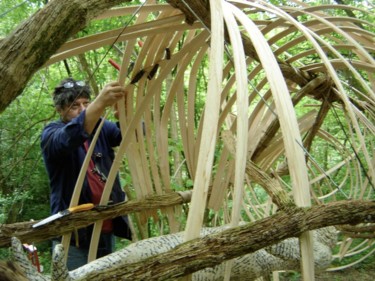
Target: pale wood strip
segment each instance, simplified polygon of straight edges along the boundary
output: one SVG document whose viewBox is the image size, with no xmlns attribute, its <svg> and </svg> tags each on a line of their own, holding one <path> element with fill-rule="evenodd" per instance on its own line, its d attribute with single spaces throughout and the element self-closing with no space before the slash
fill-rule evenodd
<svg viewBox="0 0 375 281">
<path fill-rule="evenodd" d="M 99 20 L 100 20 L 112 17 L 116 17 L 130 15 L 134 14 L 139 8 L 139 5 L 133 5 L 135 6 L 120 7 L 114 8 L 106 11 L 101 14 L 94 19 Z M 147 4 L 142 7 L 142 12 L 145 13 L 150 13 L 157 12 L 168 11 L 177 10 L 171 6 L 172 5 L 159 3 L 157 4 Z"/>
<path fill-rule="evenodd" d="M 223 14 L 226 25 L 229 26 L 228 31 L 232 47 L 234 51 L 233 56 L 235 71 L 237 91 L 236 92 L 237 125 L 236 130 L 237 135 L 236 142 L 236 153 L 235 160 L 236 164 L 234 184 L 234 194 L 231 224 L 233 226 L 237 226 L 240 220 L 241 204 L 243 193 L 244 177 L 245 173 L 248 135 L 248 111 L 247 72 L 245 56 L 240 32 L 236 22 L 236 20 L 232 14 L 233 10 L 233 6 L 223 1 Z"/>
<path fill-rule="evenodd" d="M 131 33 L 127 32 L 122 34 L 118 37 L 119 32 L 117 35 L 98 41 L 94 41 L 89 44 L 84 45 L 69 49 L 66 51 L 58 53 L 50 58 L 43 67 L 47 66 L 62 60 L 88 51 L 100 48 L 104 46 L 110 45 L 114 43 L 115 41 L 118 42 L 126 41 L 132 39 L 146 36 L 151 34 L 164 33 L 169 32 L 172 30 L 177 31 L 193 29 L 199 28 L 202 26 L 198 23 L 194 23 L 193 25 L 189 25 L 185 24 L 176 23 L 174 24 L 170 24 L 164 27 L 155 27 L 151 30 L 142 30 L 135 32 Z"/>
<path fill-rule="evenodd" d="M 197 78 L 202 61 L 205 57 L 208 45 L 203 43 L 203 40 L 206 40 L 208 33 L 205 32 L 206 36 L 202 36 L 202 47 L 197 54 L 192 67 L 190 71 L 189 85 L 187 91 L 187 111 L 185 117 L 185 108 L 183 96 L 177 97 L 178 105 L 178 110 L 180 122 L 183 144 L 190 175 L 191 175 L 192 179 L 195 179 L 195 177 L 197 162 L 196 152 L 198 147 L 198 143 L 196 143 L 195 128 L 196 109 L 195 104 L 196 104 Z"/>
<path fill-rule="evenodd" d="M 207 202 L 207 207 L 215 211 L 219 211 L 223 203 L 228 191 L 229 182 L 231 178 L 233 172 L 231 168 L 232 166 L 234 169 L 234 165 L 231 164 L 232 160 L 229 159 L 230 155 L 228 149 L 224 148 L 221 153 L 220 158 L 215 176 L 213 180 L 212 188 L 208 203 Z"/>
<path fill-rule="evenodd" d="M 247 17 L 238 10 L 232 9 L 235 15 L 243 25 L 249 36 L 259 56 L 261 62 L 268 78 L 275 102 L 279 118 L 281 130 L 282 130 L 286 156 L 288 160 L 289 171 L 292 179 L 294 197 L 298 206 L 311 206 L 308 177 L 306 164 L 304 158 L 303 152 L 297 144 L 302 144 L 297 122 L 296 117 L 292 112 L 294 112 L 293 106 L 291 102 L 288 90 L 277 62 L 269 46 L 261 33 L 254 23 Z M 301 244 L 302 266 L 302 275 L 307 280 L 314 280 L 314 267 L 312 241 L 312 234 L 308 232 L 302 234 L 300 238 Z"/>
<path fill-rule="evenodd" d="M 106 114 L 102 119 L 100 123 L 88 149 L 83 163 L 78 177 L 74 189 L 70 203 L 69 207 L 74 207 L 78 205 L 79 199 L 81 193 L 84 180 L 86 176 L 87 171 L 95 145 L 98 138 L 101 130 L 104 124 L 105 118 L 106 120 Z M 64 251 L 64 259 L 66 262 L 68 255 L 69 247 L 72 233 L 70 233 L 62 236 L 61 244 L 63 245 Z"/>
<path fill-rule="evenodd" d="M 202 224 L 208 190 L 209 181 L 211 176 L 214 149 L 215 147 L 219 114 L 220 102 L 216 94 L 221 92 L 223 55 L 224 49 L 223 43 L 224 33 L 223 19 L 221 1 L 210 0 L 211 20 L 211 41 L 210 60 L 209 73 L 210 77 L 208 87 L 207 100 L 204 115 L 202 138 L 199 154 L 195 181 L 190 211 L 188 215 L 184 238 L 185 240 L 189 240 L 198 237 Z"/>
</svg>

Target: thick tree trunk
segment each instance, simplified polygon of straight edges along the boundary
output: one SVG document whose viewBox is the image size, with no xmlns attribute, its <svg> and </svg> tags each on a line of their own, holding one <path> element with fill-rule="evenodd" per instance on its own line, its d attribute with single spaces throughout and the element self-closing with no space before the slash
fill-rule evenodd
<svg viewBox="0 0 375 281">
<path fill-rule="evenodd" d="M 98 0 L 86 0 L 84 1 L 76 0 L 74 1 L 50 1 L 46 6 L 24 22 L 11 34 L 0 42 L 0 113 L 4 110 L 17 96 L 21 94 L 28 81 L 37 70 L 57 51 L 60 46 L 81 29 L 93 18 L 107 9 L 124 2 L 129 2 L 132 0 L 116 0 L 112 1 Z"/>
<path fill-rule="evenodd" d="M 304 232 L 332 225 L 375 222 L 375 202 L 361 201 L 341 201 L 325 205 L 308 208 L 291 208 L 287 210 L 281 211 L 274 215 L 251 224 L 229 229 L 217 234 L 209 235 L 200 239 L 195 239 L 180 245 L 172 250 L 132 264 L 114 266 L 104 272 L 94 272 L 90 275 L 86 275 L 84 280 L 114 280 L 113 278 L 124 280 L 174 280 L 178 278 L 205 268 L 212 267 L 230 259 L 250 253 L 274 244 L 291 237 L 297 237 Z"/>
</svg>

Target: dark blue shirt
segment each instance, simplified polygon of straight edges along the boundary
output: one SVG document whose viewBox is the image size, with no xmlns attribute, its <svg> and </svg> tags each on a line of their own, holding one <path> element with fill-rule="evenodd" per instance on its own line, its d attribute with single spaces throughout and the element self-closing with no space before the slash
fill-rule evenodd
<svg viewBox="0 0 375 281">
<path fill-rule="evenodd" d="M 45 126 L 41 138 L 41 147 L 43 157 L 49 178 L 51 191 L 50 200 L 51 210 L 52 214 L 56 213 L 69 207 L 71 198 L 86 154 L 84 143 L 87 139 L 90 143 L 95 131 L 95 129 L 92 135 L 87 134 L 84 129 L 84 120 L 86 111 L 82 111 L 79 116 L 66 123 L 59 121 L 52 122 Z M 116 124 L 109 121 L 105 120 L 93 152 L 92 159 L 106 177 L 108 175 L 114 159 L 114 152 L 113 148 L 119 145 L 122 139 L 120 130 Z M 125 200 L 125 193 L 121 190 L 118 174 L 113 186 L 110 200 L 114 203 L 118 203 Z M 86 176 L 85 178 L 78 204 L 91 203 L 91 191 Z"/>
</svg>

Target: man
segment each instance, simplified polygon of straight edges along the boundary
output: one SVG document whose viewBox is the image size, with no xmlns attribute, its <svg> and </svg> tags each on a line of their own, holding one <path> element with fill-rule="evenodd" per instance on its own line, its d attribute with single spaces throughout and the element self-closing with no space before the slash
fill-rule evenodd
<svg viewBox="0 0 375 281">
<path fill-rule="evenodd" d="M 44 161 L 49 178 L 51 191 L 50 200 L 52 215 L 69 207 L 74 188 L 90 143 L 105 109 L 114 105 L 125 95 L 125 89 L 117 82 L 112 82 L 106 85 L 95 99 L 91 103 L 90 96 L 90 88 L 83 82 L 69 78 L 64 80 L 55 89 L 53 93 L 53 100 L 56 110 L 60 116 L 60 120 L 52 122 L 44 127 L 41 138 L 41 147 Z M 100 200 L 107 176 L 111 168 L 114 157 L 113 147 L 118 146 L 122 139 L 120 130 L 116 124 L 106 120 L 100 132 L 82 188 L 79 204 L 90 203 L 98 204 Z M 131 233 L 127 223 L 127 217 L 119 217 L 112 220 L 104 221 L 98 251 L 98 258 L 112 252 L 114 248 L 114 234 L 124 238 L 131 239 Z M 93 226 L 77 230 L 79 231 L 72 236 L 69 252 L 67 266 L 70 271 L 87 263 L 87 257 Z M 125 195 L 121 188 L 118 174 L 111 193 L 111 202 L 117 203 L 125 200 Z M 53 246 L 60 242 L 54 241 Z"/>
</svg>

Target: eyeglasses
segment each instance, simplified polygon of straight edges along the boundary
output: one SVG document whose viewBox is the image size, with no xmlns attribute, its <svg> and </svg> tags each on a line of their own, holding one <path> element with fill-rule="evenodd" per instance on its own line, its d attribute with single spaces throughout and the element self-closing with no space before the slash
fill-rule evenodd
<svg viewBox="0 0 375 281">
<path fill-rule="evenodd" d="M 70 81 L 65 83 L 61 86 L 59 87 L 63 87 L 67 89 L 75 87 L 73 86 L 76 85 L 82 87 L 86 85 L 87 84 L 83 81 Z"/>
</svg>

